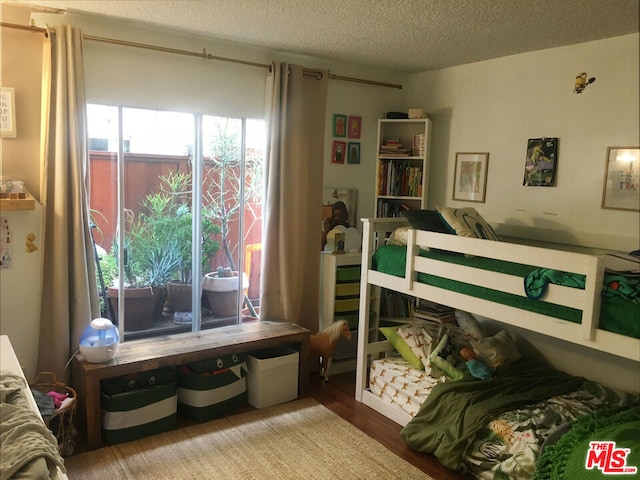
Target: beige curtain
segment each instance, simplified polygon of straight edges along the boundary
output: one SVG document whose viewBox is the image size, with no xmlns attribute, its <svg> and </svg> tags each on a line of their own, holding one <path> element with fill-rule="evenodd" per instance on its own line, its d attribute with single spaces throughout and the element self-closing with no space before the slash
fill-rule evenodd
<svg viewBox="0 0 640 480">
<path fill-rule="evenodd" d="M 49 32 L 49 42 L 45 42 L 43 77 L 42 175 L 41 198 L 43 205 L 43 241 L 42 296 L 38 360 L 37 371 L 53 371 L 60 381 L 70 381 L 64 366 L 78 347 L 81 334 L 92 318 L 100 316 L 95 271 L 95 265 L 91 239 L 87 191 L 88 161 L 86 142 L 86 113 L 84 87 L 81 32 L 77 29 L 62 25 Z"/>
<path fill-rule="evenodd" d="M 263 239 L 260 316 L 261 320 L 282 320 L 299 324 L 314 333 L 318 331 L 319 319 L 319 289 L 320 257 L 318 244 L 321 216 L 324 154 L 324 136 L 328 72 L 320 72 L 316 75 L 305 75 L 302 67 L 285 63 L 274 63 L 268 84 L 268 133 L 265 224 Z"/>
</svg>

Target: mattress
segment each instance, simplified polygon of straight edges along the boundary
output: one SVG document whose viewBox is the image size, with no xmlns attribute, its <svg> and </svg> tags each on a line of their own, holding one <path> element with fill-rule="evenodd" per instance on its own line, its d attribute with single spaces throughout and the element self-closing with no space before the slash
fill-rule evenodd
<svg viewBox="0 0 640 480">
<path fill-rule="evenodd" d="M 433 275 L 418 273 L 418 281 L 427 284 L 495 302 L 573 322 L 580 323 L 582 314 L 580 310 L 532 299 Z M 603 296 L 602 301 L 599 328 L 612 332 L 635 338 L 640 338 L 640 309 L 638 305 L 618 295 Z M 420 256 L 442 261 L 470 266 L 475 268 L 519 276 L 524 280 L 526 276 L 535 271 L 539 267 L 479 257 L 468 258 L 462 255 L 455 255 L 442 252 L 420 250 Z M 373 259 L 373 269 L 381 272 L 400 277 L 404 277 L 406 262 L 406 246 L 386 245 L 377 250 Z"/>
<path fill-rule="evenodd" d="M 400 357 L 393 356 L 373 361 L 370 369 L 369 380 L 370 391 L 384 401 L 399 408 L 413 417 L 416 413 L 434 386 L 445 381 L 445 377 L 434 378 L 423 371 L 412 368 L 407 361 Z"/>
</svg>

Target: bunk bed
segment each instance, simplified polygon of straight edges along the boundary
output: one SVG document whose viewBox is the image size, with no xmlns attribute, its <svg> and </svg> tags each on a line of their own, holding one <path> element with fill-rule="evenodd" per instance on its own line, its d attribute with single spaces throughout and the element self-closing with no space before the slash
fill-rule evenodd
<svg viewBox="0 0 640 480">
<path fill-rule="evenodd" d="M 602 295 L 609 269 L 618 269 L 617 259 L 609 256 L 578 253 L 499 241 L 492 231 L 493 240 L 466 237 L 437 229 L 421 230 L 411 227 L 406 218 L 363 218 L 363 240 L 356 382 L 356 399 L 403 426 L 403 436 L 412 448 L 436 455 L 442 463 L 453 469 L 470 471 L 479 478 L 492 478 L 495 471 L 504 468 L 505 462 L 496 463 L 478 452 L 488 444 L 472 435 L 465 439 L 464 447 L 454 442 L 446 446 L 440 437 L 431 438 L 433 445 L 424 447 L 413 438 L 435 421 L 443 422 L 432 427 L 441 430 L 466 415 L 453 409 L 426 415 L 427 421 L 422 419 L 426 404 L 430 408 L 452 404 L 451 396 L 442 401 L 441 395 L 458 395 L 452 391 L 463 385 L 467 378 L 460 382 L 433 379 L 407 364 L 389 339 L 380 340 L 380 296 L 383 289 L 445 305 L 483 317 L 635 361 L 640 363 L 639 314 L 638 304 L 621 302 L 632 311 L 620 319 L 600 322 L 600 312 L 607 309 L 607 318 L 621 306 L 609 307 L 607 296 L 617 301 L 617 295 Z M 385 395 L 386 386 L 376 386 L 376 375 L 385 376 L 377 370 L 378 362 L 387 362 L 388 376 L 396 379 L 402 377 L 406 385 L 393 390 L 394 395 Z M 610 407 L 632 406 L 638 402 L 638 395 L 622 398 L 592 381 L 585 388 L 592 392 L 602 387 L 608 392 L 602 396 L 616 399 Z M 535 383 L 534 378 L 525 378 L 530 372 L 539 375 L 538 366 L 525 364 L 507 373 L 509 365 L 498 367 L 505 375 L 526 376 L 513 381 Z M 492 417 L 493 421 L 504 422 L 522 418 L 521 409 L 506 408 Z M 559 398 L 566 398 L 570 405 L 585 392 L 568 389 L 549 392 L 557 404 Z M 534 449 L 536 458 L 543 442 L 553 429 L 547 425 L 541 434 L 535 424 L 539 420 L 531 419 L 533 436 L 538 437 L 539 445 Z M 403 226 L 403 240 L 400 245 L 387 245 L 388 234 Z M 543 394 L 535 403 L 537 415 L 549 408 Z M 429 379 L 419 388 L 407 389 L 408 379 Z M 381 255 L 377 250 L 391 250 L 396 259 L 392 261 Z M 404 390 L 413 392 L 414 398 L 399 399 Z M 449 461 L 446 456 L 453 450 L 457 451 L 456 461 Z M 479 435 L 491 435 L 487 425 L 482 425 L 483 432 L 474 431 Z M 558 386 L 576 380 L 569 376 L 558 381 Z M 539 282 L 532 291 L 527 281 L 532 278 Z M 553 283 L 566 273 L 571 281 Z M 588 405 L 581 405 L 577 410 L 593 413 Z M 513 450 L 506 463 L 522 454 Z M 566 412 L 565 420 L 575 420 L 575 413 Z M 481 387 L 485 390 L 493 385 L 491 379 Z M 474 462 L 487 470 L 473 470 Z M 465 467 L 460 467 L 466 449 Z M 599 406 L 603 399 L 592 399 Z M 550 369 L 548 374 L 553 377 L 557 373 Z M 577 278 L 579 285 L 569 285 Z M 517 478 L 530 478 L 530 473 Z"/>
</svg>

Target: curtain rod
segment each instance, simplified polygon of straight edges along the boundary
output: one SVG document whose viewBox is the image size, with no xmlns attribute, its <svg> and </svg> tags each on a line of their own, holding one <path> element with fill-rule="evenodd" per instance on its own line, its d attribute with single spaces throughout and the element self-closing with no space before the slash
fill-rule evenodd
<svg viewBox="0 0 640 480">
<path fill-rule="evenodd" d="M 205 48 L 201 53 L 178 49 L 171 48 L 148 44 L 127 41 L 83 34 L 82 37 L 87 40 L 118 45 L 140 48 L 169 53 L 198 57 L 209 60 L 223 61 L 270 69 L 271 65 L 225 57 L 217 56 L 207 53 Z M 337 75 L 329 73 L 328 77 L 332 79 L 378 86 L 401 89 L 404 87 L 400 84 L 395 84 L 344 76 Z M 9 23 L 1 22 L 2 27 L 15 28 L 37 32 L 41 32 L 47 34 L 47 29 L 33 26 L 28 26 Z M 322 72 L 304 69 L 304 74 L 310 76 L 318 76 Z"/>
</svg>

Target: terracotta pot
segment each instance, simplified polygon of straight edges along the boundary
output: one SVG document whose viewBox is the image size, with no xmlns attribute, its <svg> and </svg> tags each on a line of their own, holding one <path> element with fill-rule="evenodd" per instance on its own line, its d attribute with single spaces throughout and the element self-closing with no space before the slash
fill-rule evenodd
<svg viewBox="0 0 640 480">
<path fill-rule="evenodd" d="M 137 331 L 149 329 L 153 326 L 153 316 L 156 300 L 152 287 L 143 287 L 139 288 L 126 288 L 123 290 L 124 298 L 124 309 L 125 313 L 124 322 L 125 331 Z M 118 310 L 119 292 L 117 288 L 109 287 L 108 291 L 110 299 L 112 303 L 117 321 L 118 321 Z"/>
<path fill-rule="evenodd" d="M 176 280 L 172 280 L 167 283 L 167 302 L 174 311 L 183 312 L 188 312 L 192 310 L 192 284 L 186 284 Z"/>
</svg>

